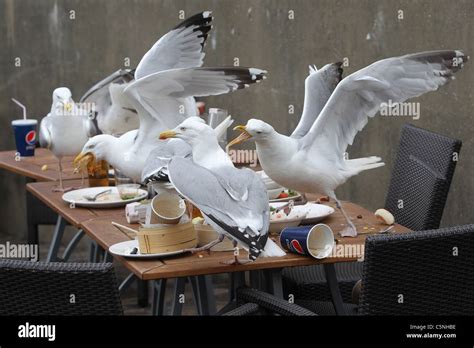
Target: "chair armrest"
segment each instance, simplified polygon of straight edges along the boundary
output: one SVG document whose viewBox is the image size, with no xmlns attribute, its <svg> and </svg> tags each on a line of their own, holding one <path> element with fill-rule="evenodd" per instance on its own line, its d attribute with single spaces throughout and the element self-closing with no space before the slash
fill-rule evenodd
<svg viewBox="0 0 474 348">
<path fill-rule="evenodd" d="M 231 310 L 222 314 L 222 316 L 241 316 L 252 315 L 256 314 L 260 312 L 260 308 L 257 304 L 253 303 L 246 303 Z"/>
<path fill-rule="evenodd" d="M 317 314 L 302 307 L 298 305 L 284 300 L 276 297 L 272 295 L 255 289 L 247 288 L 239 288 L 237 291 L 237 303 L 251 303 L 256 304 L 260 307 L 265 309 L 273 313 L 276 313 L 285 316 L 313 316 L 317 315 Z"/>
</svg>

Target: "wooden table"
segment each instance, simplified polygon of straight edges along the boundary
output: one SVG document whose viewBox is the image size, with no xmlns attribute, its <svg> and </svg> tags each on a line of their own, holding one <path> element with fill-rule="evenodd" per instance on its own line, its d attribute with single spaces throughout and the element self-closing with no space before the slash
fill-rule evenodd
<svg viewBox="0 0 474 348">
<path fill-rule="evenodd" d="M 35 151 L 35 156 L 29 157 L 16 157 L 16 150 L 0 152 L 0 168 L 2 168 L 17 174 L 39 181 L 55 181 L 59 180 L 58 160 L 48 149 L 38 148 Z M 72 161 L 74 157 L 69 156 L 63 158 L 63 178 L 64 180 L 80 178 L 80 174 L 73 174 Z M 47 165 L 47 170 L 42 170 L 43 165 Z"/>
<path fill-rule="evenodd" d="M 243 265 L 231 265 L 223 264 L 222 261 L 232 260 L 233 252 L 203 252 L 195 254 L 188 254 L 165 258 L 152 262 L 146 261 L 142 267 L 137 268 L 133 260 L 133 266 L 129 266 L 131 259 L 120 258 L 121 262 L 142 279 L 148 280 L 201 275 L 269 269 L 311 265 L 318 264 L 357 261 L 362 255 L 358 254 L 351 256 L 343 257 L 336 255 L 321 260 L 317 260 L 313 258 L 290 253 L 283 257 L 259 258 L 254 262 Z M 362 251 L 367 236 L 387 227 L 378 222 L 371 212 L 352 203 L 344 202 L 344 206 L 349 215 L 354 218 L 353 222 L 361 233 L 356 238 L 338 236 L 338 232 L 345 226 L 343 215 L 337 212 L 323 222 L 332 228 L 335 234 L 336 247 L 344 245 L 352 247 L 356 250 Z M 111 217 L 94 218 L 83 222 L 81 226 L 90 237 L 95 240 L 105 249 L 116 243 L 132 239 L 135 235 L 130 232 L 124 232 L 110 223 L 112 219 L 117 222 L 137 230 L 137 225 L 127 225 L 124 215 L 115 215 Z M 405 232 L 409 230 L 400 225 L 396 225 L 390 233 L 398 233 Z M 242 258 L 246 258 L 247 253 L 242 250 Z M 362 215 L 363 219 L 357 219 L 357 215 Z"/>
<path fill-rule="evenodd" d="M 323 222 L 331 227 L 335 235 L 336 244 L 336 252 L 333 256 L 320 260 L 291 253 L 283 257 L 259 258 L 254 262 L 243 265 L 230 265 L 222 263 L 233 258 L 233 252 L 204 252 L 193 254 L 187 254 L 152 260 L 139 260 L 113 256 L 142 280 L 155 280 L 182 277 L 200 276 L 221 273 L 239 273 L 247 271 L 276 271 L 275 275 L 280 278 L 274 283 L 281 288 L 274 291 L 282 295 L 281 285 L 277 284 L 281 279 L 280 270 L 286 267 L 291 267 L 324 264 L 333 299 L 339 303 L 337 312 L 342 314 L 342 302 L 333 265 L 339 262 L 349 262 L 358 260 L 362 255 L 366 237 L 386 228 L 374 217 L 373 213 L 353 203 L 343 202 L 344 207 L 359 231 L 358 237 L 340 237 L 339 233 L 345 225 L 345 220 L 338 210 Z M 82 230 L 105 250 L 115 243 L 129 240 L 135 238 L 133 233 L 123 231 L 111 224 L 111 220 L 138 230 L 138 225 L 127 225 L 123 208 L 109 209 L 92 209 L 76 207 L 72 208 L 61 199 L 61 194 L 50 191 L 54 183 L 48 182 L 41 183 L 29 183 L 26 189 L 54 210 L 65 219 Z M 402 233 L 409 230 L 405 227 L 396 224 L 390 233 Z M 351 255 L 341 255 L 337 251 L 344 246 L 355 253 Z M 244 250 L 241 257 L 245 257 L 246 252 Z"/>
</svg>

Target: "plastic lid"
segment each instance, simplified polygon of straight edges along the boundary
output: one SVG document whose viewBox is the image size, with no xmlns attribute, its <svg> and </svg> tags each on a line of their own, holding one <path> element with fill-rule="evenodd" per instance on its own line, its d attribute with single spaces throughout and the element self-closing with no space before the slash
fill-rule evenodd
<svg viewBox="0 0 474 348">
<path fill-rule="evenodd" d="M 12 125 L 20 126 L 23 125 L 35 125 L 39 122 L 35 119 L 17 119 L 12 121 Z"/>
</svg>

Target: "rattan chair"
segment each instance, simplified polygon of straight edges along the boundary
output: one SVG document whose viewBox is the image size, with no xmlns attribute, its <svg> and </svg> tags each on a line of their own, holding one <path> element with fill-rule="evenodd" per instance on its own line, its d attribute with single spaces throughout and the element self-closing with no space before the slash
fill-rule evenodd
<svg viewBox="0 0 474 348">
<path fill-rule="evenodd" d="M 474 315 L 474 224 L 463 226 L 397 234 L 371 236 L 367 238 L 365 246 L 365 259 L 363 271 L 361 291 L 358 307 L 347 303 L 345 307 L 349 314 L 376 315 Z M 302 300 L 295 303 L 319 314 L 335 314 L 331 302 Z"/>
<path fill-rule="evenodd" d="M 396 222 L 413 230 L 435 229 L 439 227 L 449 189 L 456 165 L 455 159 L 461 148 L 461 141 L 441 135 L 407 124 L 403 126 L 397 154 L 387 195 L 385 206 L 395 217 Z M 293 294 L 297 299 L 314 300 L 330 300 L 330 294 L 323 268 L 319 266 L 307 266 L 309 267 L 290 268 L 283 270 L 284 289 L 287 294 Z M 362 263 L 356 262 L 337 264 L 335 268 L 342 296 L 345 301 L 350 301 L 352 288 L 357 280 L 361 279 L 362 273 Z"/>
<path fill-rule="evenodd" d="M 296 304 L 293 304 L 267 293 L 251 288 L 238 288 L 236 294 L 236 301 L 232 306 L 228 307 L 220 312 L 219 315 L 228 316 L 266 315 L 297 316 L 314 316 L 316 314 Z"/>
<path fill-rule="evenodd" d="M 10 260 L 0 260 L 0 315 L 119 315 L 123 314 L 115 272 L 111 263 L 51 263 Z"/>
</svg>

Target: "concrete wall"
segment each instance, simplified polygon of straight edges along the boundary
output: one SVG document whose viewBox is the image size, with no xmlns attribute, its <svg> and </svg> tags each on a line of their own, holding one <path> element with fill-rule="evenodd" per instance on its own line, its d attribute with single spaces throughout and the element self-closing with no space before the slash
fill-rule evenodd
<svg viewBox="0 0 474 348">
<path fill-rule="evenodd" d="M 27 105 L 30 117 L 40 118 L 49 111 L 52 90 L 59 85 L 70 86 L 76 99 L 97 80 L 123 66 L 125 57 L 130 57 L 132 67 L 156 40 L 179 22 L 179 11 L 184 10 L 189 15 L 211 8 L 215 16 L 214 29 L 207 45 L 205 65 L 232 65 L 236 56 L 242 65 L 264 68 L 269 71 L 269 78 L 259 86 L 227 96 L 208 98 L 208 106 L 228 108 L 238 123 L 245 123 L 248 118 L 256 117 L 272 123 L 278 131 L 288 133 L 296 126 L 303 105 L 304 83 L 309 64 L 321 65 L 348 57 L 350 65 L 344 69 L 346 75 L 379 59 L 417 51 L 454 48 L 474 53 L 473 26 L 474 1 L 468 0 L 444 1 L 439 0 L 391 1 L 362 0 L 358 1 L 342 0 L 289 0 L 202 1 L 180 0 L 0 0 L 0 150 L 13 149 L 14 143 L 10 128 L 10 120 L 20 115 L 20 110 L 8 99 L 15 96 Z M 401 125 L 407 122 L 450 136 L 462 139 L 464 143 L 442 224 L 449 225 L 473 222 L 473 157 L 471 151 L 473 144 L 473 94 L 474 68 L 471 61 L 458 76 L 457 80 L 438 91 L 417 99 L 421 104 L 421 118 L 416 121 L 405 118 L 375 118 L 358 136 L 350 151 L 350 156 L 380 155 L 388 166 L 360 175 L 340 188 L 339 195 L 373 209 L 383 205 Z M 0 170 L 1 198 L 0 221 L 9 221 L 9 225 L 0 224 L 0 240 L 7 236 L 8 230 L 19 238 L 24 228 L 24 180 Z M 21 67 L 14 67 L 14 57 L 21 57 Z M 288 105 L 295 105 L 295 114 L 288 115 Z M 289 11 L 294 11 L 294 19 L 289 19 Z M 74 10 L 75 20 L 69 17 Z"/>
</svg>

